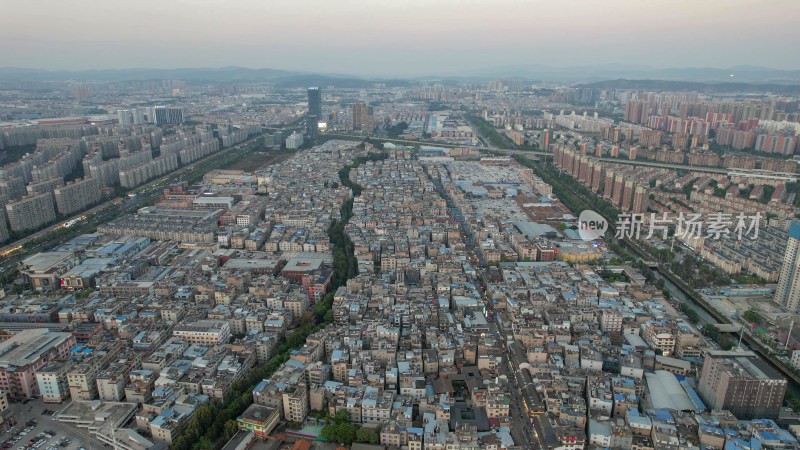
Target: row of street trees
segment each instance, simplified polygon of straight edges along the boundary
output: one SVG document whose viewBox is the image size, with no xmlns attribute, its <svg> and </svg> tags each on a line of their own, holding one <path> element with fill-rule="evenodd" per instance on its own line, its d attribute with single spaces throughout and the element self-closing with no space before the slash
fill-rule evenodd
<svg viewBox="0 0 800 450">
<path fill-rule="evenodd" d="M 300 328 L 287 338 L 283 339 L 269 363 L 252 369 L 245 378 L 233 384 L 225 393 L 222 401 L 216 401 L 198 408 L 182 434 L 169 446 L 173 450 L 213 450 L 221 447 L 239 430 L 236 420 L 252 403 L 252 391 L 262 380 L 270 377 L 285 362 L 289 359 L 291 351 L 302 347 L 308 336 L 324 328 L 333 321 L 332 306 L 335 291 L 357 272 L 357 265 L 353 252 L 352 244 L 344 233 L 344 227 L 352 214 L 353 203 L 351 198 L 341 206 L 341 219 L 332 223 L 329 229 L 329 237 L 334 247 L 334 273 L 324 298 L 316 303 L 311 312 L 302 318 Z M 366 161 L 385 159 L 387 155 L 383 153 L 371 153 L 365 157 L 357 158 L 354 164 L 348 165 L 339 172 L 341 182 L 352 189 L 355 195 L 361 194 L 362 187 L 351 182 L 349 175 L 350 169 Z"/>
</svg>

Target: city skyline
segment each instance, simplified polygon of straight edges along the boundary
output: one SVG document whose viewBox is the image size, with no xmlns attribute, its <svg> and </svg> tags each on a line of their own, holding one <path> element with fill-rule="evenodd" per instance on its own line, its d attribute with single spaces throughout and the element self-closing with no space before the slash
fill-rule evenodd
<svg viewBox="0 0 800 450">
<path fill-rule="evenodd" d="M 128 450 L 242 448 L 264 445 L 425 450 L 800 449 L 800 58 L 797 2 L 580 0 L 564 3 L 539 0 L 276 1 L 71 2 L 39 1 L 4 5 L 0 67 L 0 446 L 65 450 L 110 447 Z"/>
<path fill-rule="evenodd" d="M 417 1 L 383 4 L 358 0 L 337 3 L 309 2 L 300 7 L 286 3 L 273 4 L 239 1 L 219 6 L 184 2 L 116 4 L 88 1 L 79 10 L 69 4 L 44 0 L 35 9 L 24 3 L 8 5 L 3 10 L 10 24 L 0 31 L 0 38 L 8 44 L 0 51 L 5 66 L 60 70 L 242 66 L 372 76 L 413 76 L 473 74 L 489 69 L 533 64 L 556 67 L 624 64 L 657 68 L 763 66 L 784 70 L 797 68 L 797 51 L 764 43 L 797 42 L 800 38 L 800 30 L 792 24 L 800 9 L 794 1 L 776 1 L 753 10 L 746 1 L 691 3 L 687 1 L 647 4 L 619 0 L 601 4 L 579 1 L 568 8 L 551 3 L 505 0 L 501 2 L 444 0 L 430 4 Z"/>
</svg>

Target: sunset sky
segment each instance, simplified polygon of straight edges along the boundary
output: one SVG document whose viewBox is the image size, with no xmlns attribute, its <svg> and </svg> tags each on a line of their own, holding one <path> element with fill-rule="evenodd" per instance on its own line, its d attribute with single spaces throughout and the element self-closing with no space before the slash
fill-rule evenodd
<svg viewBox="0 0 800 450">
<path fill-rule="evenodd" d="M 80 0 L 32 0 L 3 3 L 0 33 L 0 66 L 71 70 L 144 67 L 153 68 L 237 66 L 365 75 L 456 74 L 465 71 L 529 64 L 542 64 L 560 67 L 601 64 L 625 64 L 657 67 L 722 67 L 756 65 L 784 69 L 800 69 L 800 0 L 749 1 L 745 0 L 570 0 L 566 1 L 512 0 L 345 0 L 253 1 L 165 0 L 112 1 Z"/>
</svg>

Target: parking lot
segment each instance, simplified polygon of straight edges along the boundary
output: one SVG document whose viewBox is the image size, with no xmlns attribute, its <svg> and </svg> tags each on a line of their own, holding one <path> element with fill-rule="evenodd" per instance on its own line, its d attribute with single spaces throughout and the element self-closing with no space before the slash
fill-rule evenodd
<svg viewBox="0 0 800 450">
<path fill-rule="evenodd" d="M 10 431 L 0 435 L 0 439 L 4 444 L 4 448 L 23 449 L 50 450 L 100 450 L 105 448 L 104 444 L 88 434 L 86 430 L 76 428 L 70 425 L 56 421 L 52 418 L 64 405 L 44 404 L 40 398 L 26 403 L 11 403 L 8 408 L 15 414 L 17 425 Z M 34 422 L 31 426 L 26 426 L 26 421 L 32 418 Z M 45 433 L 49 433 L 53 437 L 47 437 Z M 31 441 L 35 445 L 27 445 Z"/>
</svg>

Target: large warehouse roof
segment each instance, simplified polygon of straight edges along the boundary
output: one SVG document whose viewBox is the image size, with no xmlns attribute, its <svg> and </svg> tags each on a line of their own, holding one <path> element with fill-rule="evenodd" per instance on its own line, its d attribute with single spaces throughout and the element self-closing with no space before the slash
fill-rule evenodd
<svg viewBox="0 0 800 450">
<path fill-rule="evenodd" d="M 646 373 L 647 383 L 650 396 L 653 405 L 653 409 L 668 409 L 682 411 L 690 410 L 693 411 L 699 411 L 698 407 L 691 400 L 673 373 L 662 370 L 656 370 L 655 373 Z"/>
</svg>

